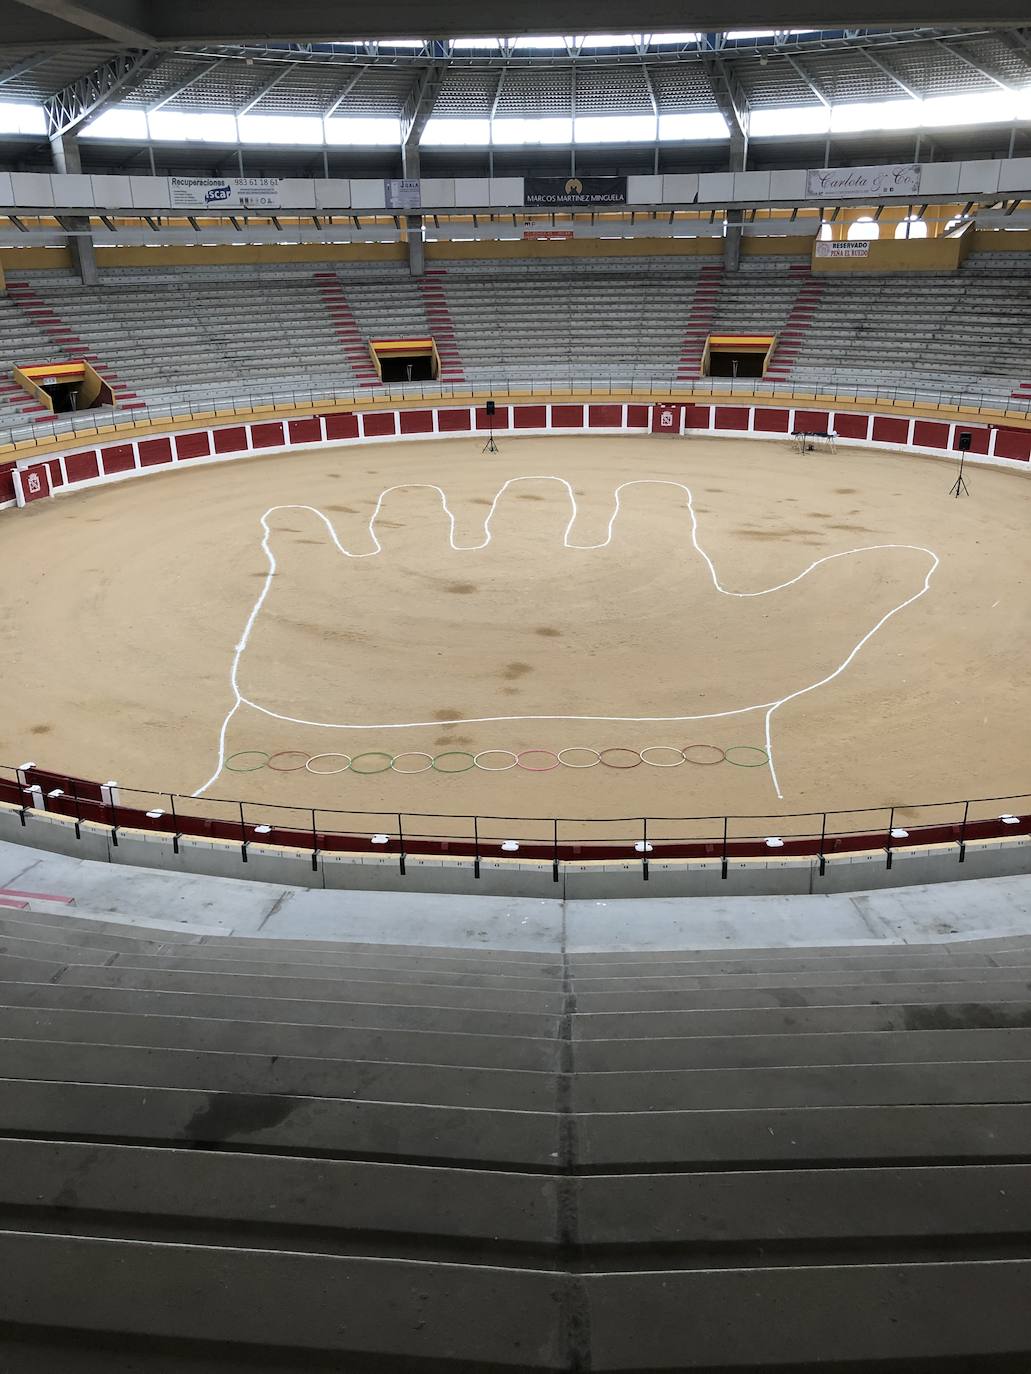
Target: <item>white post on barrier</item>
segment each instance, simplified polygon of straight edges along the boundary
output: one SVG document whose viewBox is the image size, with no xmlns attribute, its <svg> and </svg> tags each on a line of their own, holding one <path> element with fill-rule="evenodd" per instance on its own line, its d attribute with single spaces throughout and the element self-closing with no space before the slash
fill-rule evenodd
<svg viewBox="0 0 1031 1374">
<path fill-rule="evenodd" d="M 28 761 L 18 766 L 16 770 L 18 784 L 23 789 L 28 788 L 28 772 L 36 767 L 35 761 Z"/>
<path fill-rule="evenodd" d="M 120 805 L 120 800 L 118 792 L 118 781 L 110 780 L 101 786 L 102 800 L 107 807 L 116 807 Z"/>
<path fill-rule="evenodd" d="M 42 788 L 39 784 L 32 784 L 26 789 L 30 799 L 27 804 L 31 809 L 46 810 L 45 798 Z"/>
</svg>

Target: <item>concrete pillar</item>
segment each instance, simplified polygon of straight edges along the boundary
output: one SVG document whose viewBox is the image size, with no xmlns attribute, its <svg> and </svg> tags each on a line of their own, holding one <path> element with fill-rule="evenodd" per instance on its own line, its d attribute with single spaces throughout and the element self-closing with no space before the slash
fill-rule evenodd
<svg viewBox="0 0 1031 1374">
<path fill-rule="evenodd" d="M 730 129 L 729 170 L 733 172 L 747 170 L 748 139 L 736 121 L 731 121 Z"/>
<path fill-rule="evenodd" d="M 425 271 L 425 251 L 423 231 L 423 216 L 409 215 L 406 220 L 408 241 L 408 250 L 410 273 L 413 277 L 421 277 Z"/>
<path fill-rule="evenodd" d="M 94 247 L 89 230 L 89 219 L 83 215 L 66 218 L 67 227 L 81 232 L 68 235 L 67 243 L 80 278 L 85 285 L 94 286 L 99 282 Z M 55 136 L 50 142 L 54 170 L 60 174 L 81 174 L 81 162 L 77 140 L 72 133 Z"/>
<path fill-rule="evenodd" d="M 725 272 L 735 272 L 739 270 L 741 253 L 742 229 L 742 217 L 740 212 L 732 213 L 728 212 L 724 242 L 723 263 Z"/>
<path fill-rule="evenodd" d="M 421 277 L 425 270 L 425 259 L 423 229 L 423 217 L 419 215 L 408 215 L 405 220 L 408 240 L 410 274 L 414 277 Z M 402 175 L 405 180 L 421 180 L 421 168 L 418 142 L 414 132 L 402 147 Z"/>
</svg>

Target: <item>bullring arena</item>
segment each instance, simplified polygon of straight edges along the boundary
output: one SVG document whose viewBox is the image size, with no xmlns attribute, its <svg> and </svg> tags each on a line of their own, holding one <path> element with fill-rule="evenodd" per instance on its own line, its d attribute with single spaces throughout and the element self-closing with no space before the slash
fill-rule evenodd
<svg viewBox="0 0 1031 1374">
<path fill-rule="evenodd" d="M 1028 488 L 1022 471 L 977 470 L 975 501 L 951 497 L 955 461 L 857 446 L 801 451 L 789 439 L 652 433 L 644 426 L 661 407 L 631 406 L 628 433 L 613 434 L 624 407 L 594 407 L 597 432 L 522 437 L 517 427 L 547 420 L 544 407 L 501 408 L 499 452 L 484 454 L 481 434 L 411 440 L 348 442 L 154 472 L 7 515 L 1 572 L 6 587 L 40 547 L 61 548 L 30 596 L 5 606 L 5 632 L 16 666 L 1 745 L 7 759 L 29 752 L 40 770 L 117 781 L 126 802 L 146 811 L 164 791 L 210 802 L 201 815 L 232 815 L 222 801 L 246 801 L 251 824 L 283 822 L 263 806 L 366 814 L 350 828 L 394 831 L 398 812 L 436 817 L 409 827 L 448 835 L 447 815 L 601 821 L 653 816 L 654 839 L 708 835 L 675 819 L 734 816 L 736 834 L 787 830 L 791 814 L 894 809 L 898 825 L 956 818 L 919 804 L 1017 796 L 1030 759 L 1019 686 L 1029 666 L 1023 623 Z M 558 424 L 583 423 L 583 406 L 553 406 Z M 604 839 L 618 827 L 569 826 L 564 834 Z M 433 423 L 433 412 L 414 411 L 389 425 Z M 444 424 L 472 423 L 470 413 L 450 408 Z M 837 826 L 860 830 L 862 817 L 842 814 Z M 970 818 L 999 815 L 992 800 Z"/>
<path fill-rule="evenodd" d="M 501 0 L 375 6 L 138 0 L 0 1 L 0 1374 L 1029 1374 L 1031 1359 L 1031 31 L 1012 0 L 916 0 L 888 26 L 873 0 L 839 16 L 757 0 L 745 17 L 659 0 L 515 10 Z"/>
</svg>

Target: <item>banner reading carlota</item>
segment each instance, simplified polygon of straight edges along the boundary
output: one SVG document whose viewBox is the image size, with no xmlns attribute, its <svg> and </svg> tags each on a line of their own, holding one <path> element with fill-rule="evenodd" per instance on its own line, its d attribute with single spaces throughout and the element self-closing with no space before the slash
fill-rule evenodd
<svg viewBox="0 0 1031 1374">
<path fill-rule="evenodd" d="M 558 208 L 594 208 L 617 205 L 625 205 L 627 201 L 627 177 L 582 177 L 572 176 L 567 178 L 555 177 L 528 177 L 524 179 L 524 206 L 553 209 Z"/>
</svg>

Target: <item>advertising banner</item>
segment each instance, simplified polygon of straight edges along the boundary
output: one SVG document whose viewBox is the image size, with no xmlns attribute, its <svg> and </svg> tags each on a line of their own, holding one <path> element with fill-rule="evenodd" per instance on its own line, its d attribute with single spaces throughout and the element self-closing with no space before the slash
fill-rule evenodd
<svg viewBox="0 0 1031 1374">
<path fill-rule="evenodd" d="M 870 243 L 867 239 L 850 242 L 817 242 L 815 246 L 815 257 L 820 258 L 859 258 L 868 257 L 870 253 Z"/>
<path fill-rule="evenodd" d="M 417 179 L 408 179 L 398 180 L 384 180 L 385 205 L 387 209 L 396 210 L 413 210 L 421 208 L 421 182 Z"/>
<path fill-rule="evenodd" d="M 220 210 L 272 210 L 281 208 L 281 178 L 235 178 L 219 179 L 188 177 L 170 177 L 171 205 L 175 208 L 216 212 Z"/>
<path fill-rule="evenodd" d="M 896 165 L 808 170 L 806 174 L 806 196 L 817 199 L 830 201 L 894 195 L 902 196 L 919 194 L 921 166 L 917 164 L 896 164 Z"/>
<path fill-rule="evenodd" d="M 580 177 L 572 176 L 567 178 L 557 177 L 528 177 L 524 179 L 524 203 L 526 207 L 586 209 L 625 205 L 627 200 L 627 177 Z"/>
</svg>

